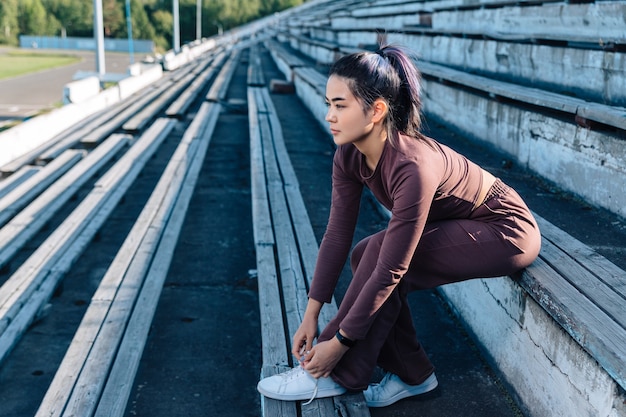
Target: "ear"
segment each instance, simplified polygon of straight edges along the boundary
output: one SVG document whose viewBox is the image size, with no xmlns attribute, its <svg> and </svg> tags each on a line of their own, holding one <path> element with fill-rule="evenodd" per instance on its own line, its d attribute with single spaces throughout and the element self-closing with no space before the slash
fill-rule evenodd
<svg viewBox="0 0 626 417">
<path fill-rule="evenodd" d="M 382 121 L 386 118 L 389 109 L 387 104 L 385 100 L 379 98 L 374 101 L 372 105 L 372 112 L 373 110 L 372 118 L 372 122 L 375 123 Z"/>
</svg>

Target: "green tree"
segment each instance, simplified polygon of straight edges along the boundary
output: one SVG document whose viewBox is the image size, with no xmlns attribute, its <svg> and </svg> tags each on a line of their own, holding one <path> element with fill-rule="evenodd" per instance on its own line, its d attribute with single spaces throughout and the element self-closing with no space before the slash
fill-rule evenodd
<svg viewBox="0 0 626 417">
<path fill-rule="evenodd" d="M 133 38 L 138 39 L 154 39 L 156 36 L 156 32 L 141 1 L 142 0 L 131 0 L 130 7 L 133 24 Z"/>
<path fill-rule="evenodd" d="M 59 23 L 58 29 L 55 35 L 61 36 L 63 35 L 79 37 L 89 37 L 93 36 L 93 2 L 82 0 L 43 0 L 43 3 L 48 13 L 53 15 Z"/>
<path fill-rule="evenodd" d="M 18 34 L 35 35 L 63 35 L 79 37 L 93 37 L 93 0 L 0 0 L 0 43 L 17 44 Z M 202 36 L 207 37 L 216 34 L 219 29 L 228 30 L 258 18 L 302 3 L 302 0 L 201 0 L 202 24 Z M 131 0 L 131 8 L 133 35 L 134 39 L 152 39 L 159 50 L 166 50 L 171 48 L 173 33 L 172 0 Z M 128 37 L 125 8 L 125 0 L 102 0 L 105 37 L 122 38 Z M 197 0 L 179 0 L 181 39 L 183 43 L 190 42 L 196 38 L 196 26 Z"/>
<path fill-rule="evenodd" d="M 260 0 L 221 0 L 223 7 L 221 13 L 218 18 L 224 25 L 224 27 L 229 29 L 241 25 L 261 16 L 259 13 L 261 6 Z"/>
<path fill-rule="evenodd" d="M 160 49 L 165 50 L 169 49 L 172 43 L 173 23 L 173 17 L 170 11 L 164 10 L 155 10 L 150 17 L 156 33 L 154 40 L 156 46 Z"/>
<path fill-rule="evenodd" d="M 0 43 L 10 44 L 13 45 L 17 44 L 17 37 L 19 32 L 18 21 L 18 0 L 2 0 L 0 3 Z"/>
<path fill-rule="evenodd" d="M 117 0 L 102 0 L 104 35 L 105 37 L 118 38 L 124 37 L 126 33 L 125 16 L 123 6 L 124 3 Z"/>
<path fill-rule="evenodd" d="M 260 14 L 263 16 L 266 16 L 273 13 L 278 12 L 297 5 L 302 4 L 302 0 L 261 0 Z"/>
<path fill-rule="evenodd" d="M 20 34 L 37 35 L 45 35 L 48 27 L 47 13 L 43 5 L 40 0 L 21 0 L 18 5 L 18 25 Z"/>
</svg>

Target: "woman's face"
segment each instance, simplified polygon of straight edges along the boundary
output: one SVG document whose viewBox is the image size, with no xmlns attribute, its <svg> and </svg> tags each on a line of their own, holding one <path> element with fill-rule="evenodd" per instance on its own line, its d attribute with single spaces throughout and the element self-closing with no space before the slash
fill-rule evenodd
<svg viewBox="0 0 626 417">
<path fill-rule="evenodd" d="M 330 123 L 330 131 L 333 136 L 336 145 L 340 145 L 362 141 L 371 133 L 374 125 L 371 120 L 372 114 L 372 110 L 364 111 L 362 105 L 352 93 L 349 88 L 345 78 L 333 75 L 331 75 L 327 81 L 326 92 L 326 101 L 328 108 L 325 120 Z"/>
</svg>

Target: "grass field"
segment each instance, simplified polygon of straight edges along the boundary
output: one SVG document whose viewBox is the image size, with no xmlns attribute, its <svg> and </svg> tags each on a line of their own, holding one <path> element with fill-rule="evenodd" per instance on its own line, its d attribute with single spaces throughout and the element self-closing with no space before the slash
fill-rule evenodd
<svg viewBox="0 0 626 417">
<path fill-rule="evenodd" d="M 0 53 L 0 79 L 4 79 L 52 68 L 68 65 L 80 61 L 79 57 L 61 54 L 41 53 L 26 51 L 12 50 L 8 50 L 4 53 Z"/>
</svg>

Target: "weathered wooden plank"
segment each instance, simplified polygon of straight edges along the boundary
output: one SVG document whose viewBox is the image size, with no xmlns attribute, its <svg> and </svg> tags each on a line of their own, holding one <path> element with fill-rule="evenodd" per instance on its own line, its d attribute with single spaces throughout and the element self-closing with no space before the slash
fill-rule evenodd
<svg viewBox="0 0 626 417">
<path fill-rule="evenodd" d="M 288 333 L 289 341 L 291 341 L 303 318 L 303 314 L 306 306 L 306 290 L 298 250 L 293 233 L 290 216 L 286 203 L 283 189 L 283 185 L 272 144 L 271 133 L 267 114 L 259 115 L 259 121 L 263 146 L 264 161 L 266 169 L 266 178 L 271 211 L 272 215 L 279 269 Z"/>
<path fill-rule="evenodd" d="M 626 332 L 618 323 L 612 320 L 596 305 L 591 300 L 581 296 L 580 292 L 575 288 L 540 257 L 529 267 L 523 271 L 519 281 L 522 286 L 585 350 L 589 352 L 622 388 L 626 388 L 626 369 L 624 365 L 626 361 Z"/>
<path fill-rule="evenodd" d="M 251 46 L 249 50 L 249 63 L 247 76 L 247 80 L 248 86 L 253 86 L 257 87 L 266 85 L 262 71 L 260 57 L 258 49 L 260 47 L 256 44 Z"/>
<path fill-rule="evenodd" d="M 263 150 L 254 89 L 248 88 L 248 102 L 250 125 L 251 173 L 253 213 L 253 222 L 255 238 L 258 280 L 262 338 L 263 362 L 264 366 L 287 366 L 289 360 L 288 345 L 283 324 L 282 303 L 279 290 L 279 284 L 274 251 L 274 239 L 265 175 L 265 165 L 263 157 Z"/>
<path fill-rule="evenodd" d="M 318 245 L 299 187 L 299 183 L 291 162 L 285 143 L 281 125 L 274 106 L 268 91 L 264 90 L 262 98 L 268 111 L 268 115 L 272 132 L 272 141 L 283 180 L 285 194 L 291 215 L 291 219 L 297 240 L 307 287 L 310 287 L 317 259 Z M 330 304 L 325 305 L 319 317 L 319 328 L 324 328 L 337 312 L 334 296 Z"/>
<path fill-rule="evenodd" d="M 437 79 L 449 81 L 480 90 L 495 96 L 505 97 L 519 102 L 576 115 L 621 129 L 626 129 L 626 113 L 624 109 L 596 103 L 591 103 L 584 100 L 535 88 L 513 84 L 456 70 L 432 63 L 421 61 L 419 65 L 423 74 Z"/>
<path fill-rule="evenodd" d="M 533 213 L 538 223 L 543 236 L 563 251 L 568 254 L 598 279 L 609 286 L 622 297 L 626 299 L 626 272 L 596 252 L 591 248 L 555 226 L 544 219 L 535 213 Z"/>
<path fill-rule="evenodd" d="M 194 71 L 195 78 L 193 80 L 185 89 L 168 107 L 165 112 L 166 116 L 173 117 L 182 118 L 193 101 L 197 98 L 201 91 L 213 76 L 218 69 L 213 65 L 209 66 L 211 62 L 210 59 L 206 59 L 198 65 L 198 72 Z"/>
<path fill-rule="evenodd" d="M 128 132 L 136 132 L 141 130 L 163 109 L 168 105 L 191 83 L 194 78 L 194 74 L 186 73 L 182 79 L 174 83 L 167 89 L 163 91 L 153 100 L 146 104 L 141 111 L 137 112 L 122 125 L 122 129 Z"/>
<path fill-rule="evenodd" d="M 7 194 L 15 188 L 38 172 L 42 168 L 38 166 L 23 166 L 15 172 L 8 177 L 1 180 L 0 183 L 0 200 Z"/>
<path fill-rule="evenodd" d="M 325 95 L 326 81 L 326 77 L 319 72 L 313 68 L 309 67 L 304 67 L 293 70 L 301 79 L 305 81 L 313 87 L 316 92 L 323 97 Z"/>
<path fill-rule="evenodd" d="M 272 51 L 291 68 L 308 66 L 308 64 L 305 60 L 287 51 L 285 47 L 280 43 L 275 40 L 269 40 L 265 42 L 266 47 Z"/>
<path fill-rule="evenodd" d="M 263 154 L 258 117 L 258 110 L 255 95 L 254 88 L 249 88 L 247 94 L 248 98 L 249 120 L 250 146 L 251 170 L 251 188 L 253 217 L 255 220 L 253 223 L 253 229 L 255 244 L 273 244 L 274 240 L 268 201 L 263 158 Z"/>
<path fill-rule="evenodd" d="M 108 374 L 111 364 L 143 280 L 155 251 L 154 247 L 158 241 L 165 219 L 169 214 L 169 204 L 175 196 L 170 193 L 165 204 L 161 204 L 163 189 L 157 189 L 158 194 L 154 194 L 125 241 L 91 301 L 88 311 L 93 311 L 82 321 L 70 346 L 74 346 L 73 354 L 68 353 L 61 364 L 46 396 L 37 415 L 48 415 L 49 408 L 66 410 L 63 415 L 92 415 L 106 380 L 102 376 Z M 76 352 L 81 352 L 87 356 L 78 356 Z M 54 398 L 57 403 L 51 403 L 49 398 Z M 58 386 L 65 382 L 63 388 Z M 98 316 L 100 321 L 94 321 Z"/>
<path fill-rule="evenodd" d="M 297 403 L 293 401 L 280 401 L 261 396 L 262 415 L 268 417 L 296 417 L 298 414 Z M 289 367 L 281 366 L 263 366 L 261 373 L 261 378 L 284 372 L 290 369 Z"/>
<path fill-rule="evenodd" d="M 209 101 L 220 102 L 225 100 L 230 81 L 235 70 L 239 62 L 240 56 L 240 51 L 236 50 L 229 55 L 227 61 L 223 65 L 215 81 L 209 90 L 205 98 Z M 221 65 L 228 55 L 222 52 L 216 60 L 218 65 Z"/>
<path fill-rule="evenodd" d="M 268 184 L 274 222 L 285 306 L 288 323 L 291 338 L 302 320 L 308 299 L 306 282 L 310 284 L 317 254 L 317 244 L 299 188 L 297 178 L 284 143 L 281 125 L 267 89 L 260 89 L 254 97 L 264 103 L 261 107 L 265 108 L 266 113 L 259 115 L 264 149 L 264 160 L 268 165 Z M 369 416 L 369 411 L 365 404 L 362 394 L 355 394 L 350 401 L 328 398 L 318 399 L 306 405 L 302 405 L 302 415 L 308 417 L 334 415 L 339 406 L 345 414 L 340 415 L 360 416 L 364 417 Z M 323 328 L 336 312 L 334 298 L 332 303 L 325 307 L 319 317 L 319 325 Z M 289 308 L 295 310 L 297 314 L 290 312 Z M 291 302 L 296 305 L 290 307 Z"/>
<path fill-rule="evenodd" d="M 123 135 L 113 135 L 112 137 L 78 163 L 30 204 L 20 212 L 0 230 L 0 267 L 4 266 L 38 231 L 42 229 L 49 220 L 57 211 L 64 204 L 75 194 L 82 185 L 115 156 L 128 144 L 130 137 Z"/>
<path fill-rule="evenodd" d="M 275 260 L 274 247 L 270 245 L 257 245 L 257 266 L 262 344 L 262 360 L 264 366 L 288 366 L 289 360 L 288 346 L 290 346 L 290 342 L 286 339 L 285 328 L 283 322 L 282 303 L 279 291 L 279 283 Z M 262 374 L 262 377 L 268 375 Z"/>
<path fill-rule="evenodd" d="M 34 175 L 15 188 L 0 200 L 0 227 L 4 225 L 23 208 L 42 192 L 83 158 L 86 152 L 75 150 L 69 150 L 51 162 Z"/>
<path fill-rule="evenodd" d="M 362 393 L 347 393 L 340 396 L 334 397 L 334 402 L 336 413 L 337 415 L 349 417 L 370 417 L 370 412 L 367 406 Z"/>
<path fill-rule="evenodd" d="M 619 323 L 626 333 L 626 311 L 625 306 L 626 300 L 610 286 L 606 284 L 584 267 L 568 254 L 551 243 L 548 239 L 544 238 L 542 242 L 542 247 L 540 255 L 549 266 L 556 271 L 568 282 L 580 292 L 582 296 L 587 298 L 600 308 L 610 319 Z"/>
<path fill-rule="evenodd" d="M 157 123 L 143 135 L 127 153 L 110 169 L 89 194 L 64 222 L 57 228 L 0 288 L 0 361 L 6 356 L 17 342 L 42 305 L 52 294 L 53 289 L 79 256 L 134 181 L 144 165 L 173 127 L 174 123 L 164 119 L 164 123 Z"/>
<path fill-rule="evenodd" d="M 196 140 L 198 132 L 202 127 L 203 117 L 198 117 L 188 128 L 153 192 L 93 297 L 89 309 L 102 310 L 106 311 L 101 322 L 83 322 L 77 332 L 77 336 L 71 344 L 81 344 L 83 339 L 95 339 L 87 357 L 83 358 L 84 364 L 72 388 L 62 400 L 67 402 L 65 415 L 93 415 L 107 380 L 101 376 L 109 374 L 111 368 L 140 291 L 171 215 L 190 170 L 200 171 L 198 166 L 204 158 L 208 143 L 201 147 L 202 142 Z M 67 369 L 63 362 L 57 373 L 62 378 Z M 56 388 L 52 394 L 58 399 Z M 96 333 L 95 337 L 83 336 Z M 155 309 L 157 300 L 152 300 Z M 131 386 L 132 380 L 125 386 Z M 124 394 L 118 391 L 117 396 Z M 77 358 L 71 357 L 70 362 Z M 71 368 L 68 373 L 74 373 Z M 144 311 L 137 313 L 143 315 Z"/>
<path fill-rule="evenodd" d="M 205 120 L 199 147 L 183 181 L 173 209 L 161 238 L 156 252 L 146 276 L 151 278 L 144 283 L 118 351 L 112 368 L 96 410 L 95 417 L 111 417 L 123 415 L 132 389 L 134 380 L 157 306 L 163 285 L 166 278 L 178 239 L 186 214 L 187 209 L 195 188 L 217 119 L 220 110 L 219 105 L 204 103 L 196 117 L 200 120 Z"/>
</svg>

